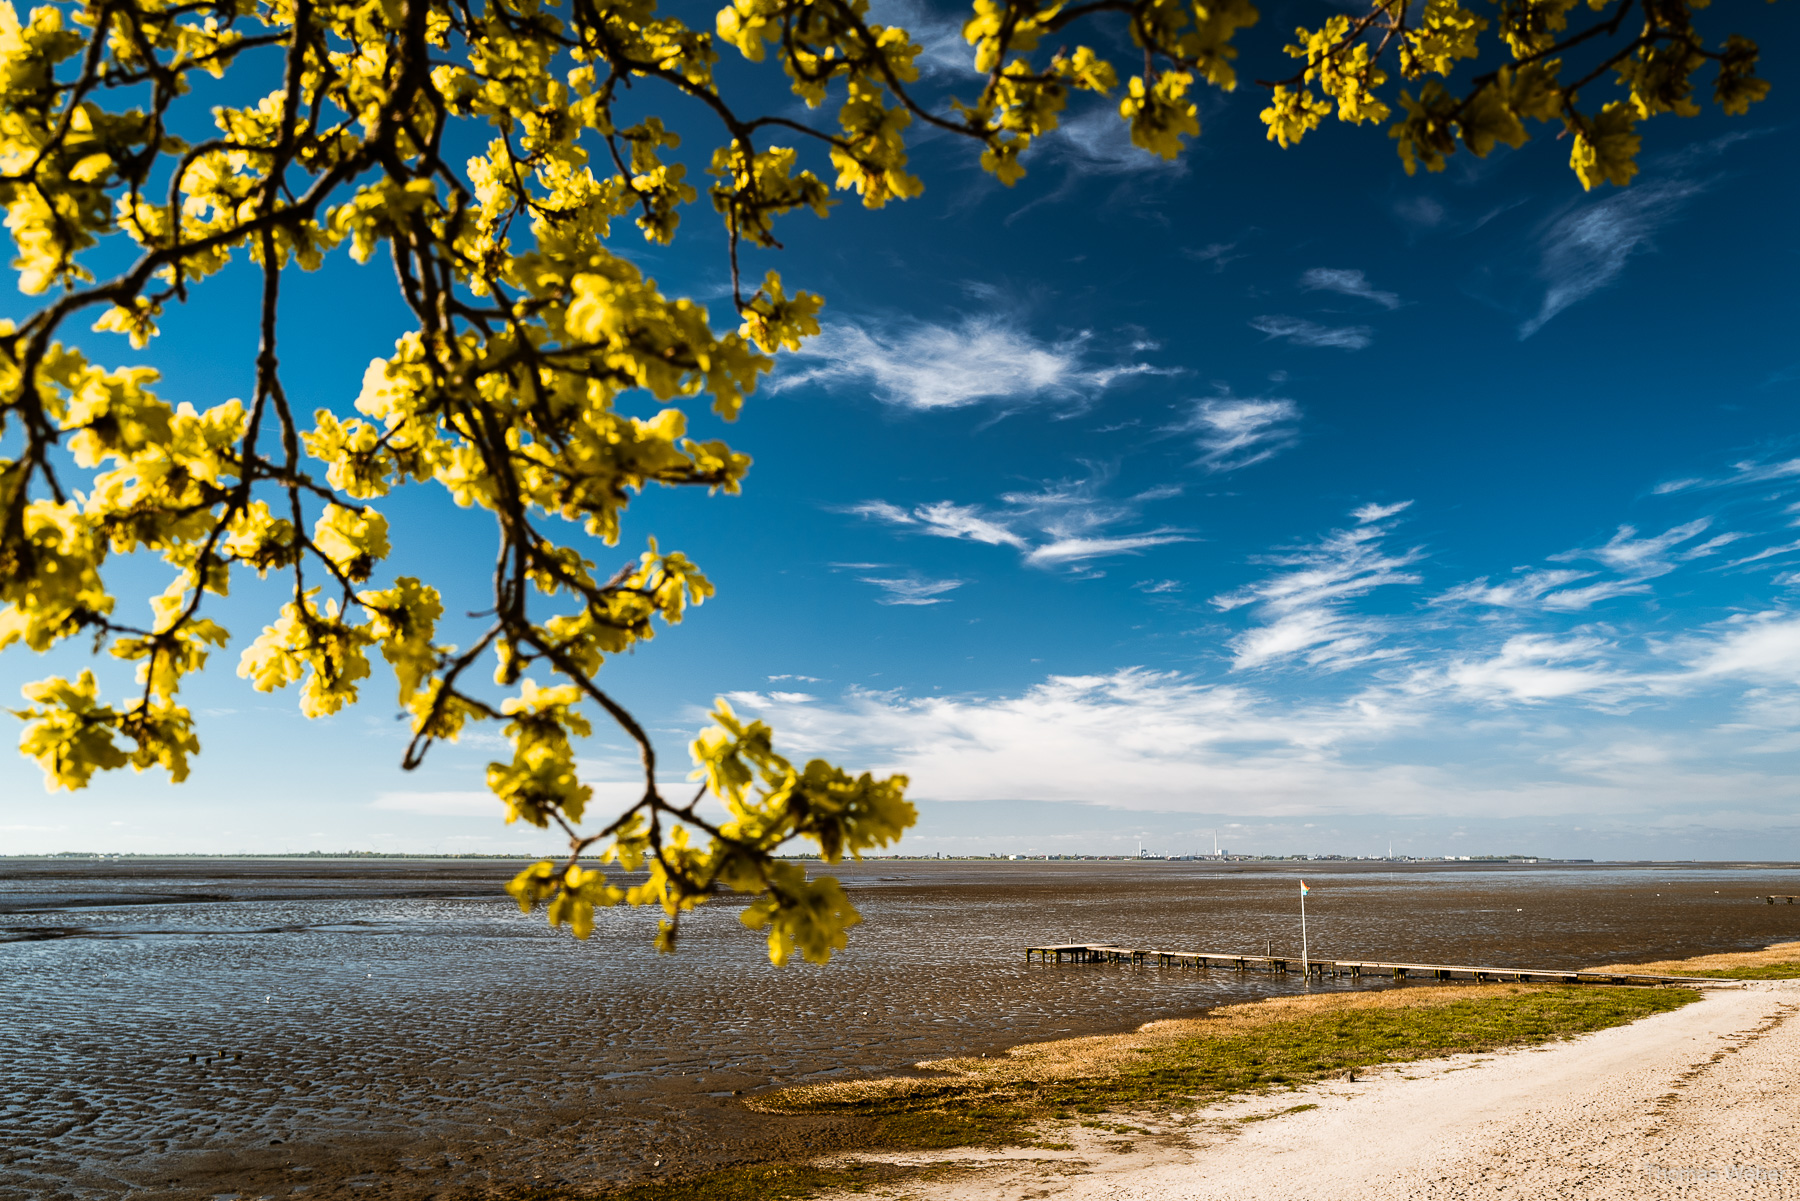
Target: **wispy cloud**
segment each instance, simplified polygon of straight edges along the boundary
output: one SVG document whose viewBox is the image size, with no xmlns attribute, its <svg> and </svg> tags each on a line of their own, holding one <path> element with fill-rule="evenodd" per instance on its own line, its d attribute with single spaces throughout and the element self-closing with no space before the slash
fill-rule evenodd
<svg viewBox="0 0 1800 1201">
<path fill-rule="evenodd" d="M 1298 440 L 1294 424 L 1301 414 L 1293 400 L 1277 398 L 1243 398 L 1225 395 L 1196 401 L 1188 419 L 1174 428 L 1175 432 L 1195 432 L 1202 455 L 1198 463 L 1211 473 L 1237 470 L 1268 459 Z"/>
<path fill-rule="evenodd" d="M 1159 529 L 1142 534 L 1107 537 L 1068 536 L 1057 538 L 1030 551 L 1026 557 L 1027 562 L 1041 566 L 1051 566 L 1125 554 L 1134 554 L 1153 547 L 1192 540 L 1182 532 L 1168 529 Z"/>
<path fill-rule="evenodd" d="M 942 595 L 961 586 L 965 581 L 954 579 L 933 580 L 915 577 L 899 578 L 884 578 L 862 577 L 861 582 L 877 586 L 884 594 L 877 598 L 878 603 L 888 605 L 920 606 L 944 603 L 949 599 Z"/>
<path fill-rule="evenodd" d="M 1028 552 L 1027 561 L 1038 566 L 1060 565 L 1123 554 L 1134 554 L 1158 545 L 1191 541 L 1187 532 L 1166 527 L 1134 533 L 1113 533 L 1113 528 L 1139 520 L 1142 502 L 1171 496 L 1169 490 L 1154 490 L 1123 501 L 1110 499 L 1103 494 L 1109 473 L 1097 471 L 1085 479 L 1059 481 L 1039 489 L 1005 494 L 1001 498 L 1017 516 L 1015 520 L 1032 524 L 1045 540 Z"/>
<path fill-rule="evenodd" d="M 1586 559 L 1598 562 L 1616 571 L 1644 578 L 1665 574 L 1674 569 L 1672 549 L 1704 532 L 1710 525 L 1710 519 L 1701 518 L 1673 527 L 1658 535 L 1639 537 L 1636 527 L 1622 524 L 1610 539 L 1599 547 L 1566 551 L 1548 557 L 1553 561 Z"/>
<path fill-rule="evenodd" d="M 1627 708 L 1653 702 L 1661 704 L 1733 681 L 1755 684 L 1790 684 L 1800 672 L 1800 615 L 1782 609 L 1753 614 L 1740 614 L 1668 640 L 1651 641 L 1633 653 L 1610 627 L 1578 629 L 1565 634 L 1526 633 L 1509 636 L 1497 650 L 1473 656 L 1460 655 L 1417 671 L 1405 687 L 1421 694 L 1446 695 L 1488 703 L 1539 705 L 1545 702 L 1578 699 L 1584 704 L 1606 708 Z"/>
<path fill-rule="evenodd" d="M 1410 499 L 1384 505 L 1374 502 L 1364 504 L 1351 512 L 1360 524 L 1365 525 L 1383 521 L 1398 514 L 1411 506 L 1414 502 Z"/>
<path fill-rule="evenodd" d="M 1727 475 L 1710 478 L 1685 478 L 1658 483 L 1653 490 L 1654 494 L 1663 495 L 1690 490 L 1761 484 L 1800 477 L 1800 458 L 1779 460 L 1744 460 L 1734 464 Z"/>
<path fill-rule="evenodd" d="M 1089 335 L 1082 333 L 1053 343 L 1034 338 L 1009 321 L 993 317 L 969 317 L 954 325 L 909 322 L 886 331 L 845 324 L 832 324 L 789 361 L 796 365 L 778 377 L 773 386 L 779 391 L 813 383 L 829 387 L 863 386 L 884 403 L 919 411 L 961 408 L 985 402 L 1020 404 L 1047 401 L 1082 404 L 1121 378 L 1158 371 L 1143 363 L 1099 365 L 1088 362 Z"/>
<path fill-rule="evenodd" d="M 1624 270 L 1632 254 L 1651 248 L 1654 232 L 1674 218 L 1689 199 L 1705 190 L 1701 184 L 1683 180 L 1672 181 L 1637 185 L 1608 198 L 1576 209 L 1547 226 L 1540 238 L 1541 261 L 1538 273 L 1548 286 L 1537 314 L 1520 326 L 1519 338 L 1528 338 L 1566 308 L 1611 284 Z"/>
<path fill-rule="evenodd" d="M 1703 518 L 1678 525 L 1654 536 L 1640 536 L 1635 526 L 1623 525 L 1601 546 L 1572 549 L 1547 556 L 1551 562 L 1593 562 L 1615 574 L 1610 578 L 1595 579 L 1597 571 L 1572 568 L 1520 569 L 1512 579 L 1491 584 L 1488 577 L 1458 585 L 1431 600 L 1434 606 L 1472 605 L 1506 609 L 1573 613 L 1585 610 L 1611 598 L 1650 593 L 1649 581 L 1674 571 L 1679 564 L 1711 556 L 1744 535 L 1733 533 L 1721 534 L 1705 542 L 1679 549 L 1709 528 L 1710 520 Z M 1582 579 L 1593 582 L 1574 587 Z"/>
<path fill-rule="evenodd" d="M 1417 196 L 1402 199 L 1393 205 L 1393 212 L 1405 222 L 1423 229 L 1433 229 L 1445 224 L 1449 215 L 1444 205 L 1436 199 L 1426 196 Z"/>
<path fill-rule="evenodd" d="M 1628 675 L 1609 667 L 1603 658 L 1612 645 L 1593 636 L 1558 637 L 1538 634 L 1522 634 L 1507 639 L 1497 652 L 1483 657 L 1454 659 L 1441 669 L 1441 680 L 1448 690 L 1466 699 L 1491 702 L 1502 701 L 1527 704 L 1578 697 L 1599 699 L 1631 689 Z"/>
<path fill-rule="evenodd" d="M 1758 129 L 1734 130 L 1702 142 L 1692 144 L 1679 150 L 1659 156 L 1654 162 L 1657 167 L 1665 170 L 1688 169 L 1716 158 L 1737 143 L 1754 139 L 1776 131 L 1771 126 Z"/>
<path fill-rule="evenodd" d="M 1153 488 L 1121 501 L 1103 495 L 1109 473 L 1098 471 L 1086 479 L 1055 481 L 1038 489 L 1002 494 L 1000 511 L 942 500 L 907 508 L 877 499 L 853 506 L 847 511 L 902 529 L 926 535 L 1012 547 L 1023 552 L 1026 564 L 1045 567 L 1080 563 L 1092 559 L 1137 553 L 1156 546 L 1193 540 L 1186 531 L 1167 527 L 1135 532 L 1122 532 L 1116 528 L 1138 520 L 1144 503 L 1181 494 L 1179 488 Z"/>
<path fill-rule="evenodd" d="M 1283 315 L 1263 315 L 1249 321 L 1251 327 L 1273 339 L 1283 339 L 1297 346 L 1360 350 L 1372 344 L 1372 329 L 1366 326 L 1329 327 L 1302 319 Z"/>
<path fill-rule="evenodd" d="M 1733 560 L 1725 565 L 1730 568 L 1735 568 L 1779 557 L 1783 557 L 1800 551 L 1800 541 L 1794 541 L 1785 544 L 1769 547 L 1745 556 Z"/>
<path fill-rule="evenodd" d="M 1027 545 L 1023 538 L 1002 522 L 983 515 L 980 507 L 943 501 L 921 505 L 908 510 L 884 501 L 875 500 L 853 506 L 847 511 L 893 525 L 916 527 L 919 532 L 941 537 L 969 540 L 994 545 L 1006 545 L 1025 550 Z"/>
<path fill-rule="evenodd" d="M 1307 271 L 1300 277 L 1299 286 L 1305 291 L 1327 291 L 1370 301 L 1390 310 L 1398 308 L 1402 302 L 1396 293 L 1376 289 L 1370 284 L 1363 270 L 1349 269 L 1315 268 Z"/>
<path fill-rule="evenodd" d="M 1568 603 L 1563 591 L 1572 582 L 1593 577 L 1594 572 L 1569 569 L 1532 570 L 1496 584 L 1490 584 L 1487 577 L 1459 585 L 1432 599 L 1431 604 L 1441 606 L 1474 605 L 1512 609 L 1543 609 L 1562 610 L 1586 607 L 1592 599 L 1576 604 Z"/>
<path fill-rule="evenodd" d="M 962 35 L 963 18 L 937 10 L 923 0 L 871 0 L 868 16 L 870 23 L 904 28 L 923 52 L 913 60 L 925 76 L 966 77 L 981 77 L 974 67 L 974 49 Z"/>
<path fill-rule="evenodd" d="M 1344 603 L 1384 586 L 1420 583 L 1420 575 L 1408 569 L 1426 556 L 1420 548 L 1397 553 L 1386 550 L 1382 542 L 1392 529 L 1392 522 L 1376 517 L 1349 529 L 1334 530 L 1317 542 L 1257 560 L 1283 569 L 1262 580 L 1213 598 L 1212 604 L 1225 611 L 1248 607 L 1257 624 L 1232 640 L 1234 670 L 1246 670 L 1296 658 L 1312 666 L 1338 670 L 1375 659 L 1391 658 L 1403 652 L 1379 645 L 1390 626 L 1384 619 L 1354 612 Z"/>
<path fill-rule="evenodd" d="M 1101 103 L 1062 120 L 1055 131 L 1033 142 L 1033 151 L 1049 154 L 1078 173 L 1116 175 L 1146 174 L 1183 175 L 1188 167 L 1184 157 L 1171 160 L 1146 152 L 1131 141 L 1130 126 L 1120 119 L 1116 106 Z"/>
<path fill-rule="evenodd" d="M 1246 254 L 1233 254 L 1240 242 L 1235 241 L 1228 243 L 1215 242 L 1196 249 L 1183 249 L 1183 254 L 1199 262 L 1211 265 L 1215 272 L 1220 272 L 1231 262 L 1246 257 Z"/>
</svg>

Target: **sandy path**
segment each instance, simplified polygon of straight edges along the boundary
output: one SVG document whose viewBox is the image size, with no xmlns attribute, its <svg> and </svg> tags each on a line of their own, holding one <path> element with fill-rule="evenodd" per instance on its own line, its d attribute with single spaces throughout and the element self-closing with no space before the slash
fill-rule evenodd
<svg viewBox="0 0 1800 1201">
<path fill-rule="evenodd" d="M 916 1185 L 902 1192 L 942 1201 L 1197 1201 L 1267 1195 L 1302 1201 L 1365 1194 L 1410 1198 L 1564 1198 L 1592 1201 L 1647 1198 L 1800 1198 L 1800 985 L 1785 981 L 1711 990 L 1695 1005 L 1549 1047 L 1404 1065 L 1350 1083 L 1337 1081 L 1197 1111 L 1146 1136 L 1083 1131 L 1072 1151 L 1017 1150 L 995 1158 L 975 1176 Z M 1303 1112 L 1283 1112 L 1301 1103 L 1317 1106 Z"/>
</svg>

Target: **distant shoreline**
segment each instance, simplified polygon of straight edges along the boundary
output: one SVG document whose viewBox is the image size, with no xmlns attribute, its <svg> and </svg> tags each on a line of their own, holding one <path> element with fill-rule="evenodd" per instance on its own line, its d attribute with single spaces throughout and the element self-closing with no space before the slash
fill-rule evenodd
<svg viewBox="0 0 1800 1201">
<path fill-rule="evenodd" d="M 1298 869 L 1324 873 L 1380 871 L 1397 869 L 1464 870 L 1515 868 L 1741 870 L 1800 870 L 1800 860 L 1608 860 L 1483 856 L 1461 857 L 1340 857 L 1226 856 L 1139 857 L 1128 855 L 1005 856 L 871 855 L 860 860 L 863 865 L 905 863 L 929 864 L 1036 865 L 1115 863 L 1160 868 L 1208 868 L 1227 871 Z M 454 853 L 330 851 L 238 853 L 69 851 L 50 854 L 0 854 L 0 862 L 64 863 L 190 861 L 305 861 L 338 862 L 393 861 L 457 862 L 533 862 L 553 855 L 518 853 Z M 782 856 L 788 862 L 824 863 L 816 854 Z M 835 871 L 855 871 L 857 861 L 823 864 Z"/>
</svg>

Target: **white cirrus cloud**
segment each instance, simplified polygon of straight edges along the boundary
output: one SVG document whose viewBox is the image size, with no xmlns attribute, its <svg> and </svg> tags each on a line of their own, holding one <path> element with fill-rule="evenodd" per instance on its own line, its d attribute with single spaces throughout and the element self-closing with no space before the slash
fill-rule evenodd
<svg viewBox="0 0 1800 1201">
<path fill-rule="evenodd" d="M 1401 300 L 1396 293 L 1376 289 L 1368 280 L 1364 271 L 1353 269 L 1312 268 L 1300 277 L 1299 286 L 1306 291 L 1328 291 L 1355 298 L 1364 299 L 1390 310 L 1400 308 Z"/>
<path fill-rule="evenodd" d="M 1110 499 L 1102 493 L 1109 473 L 1100 470 L 1086 479 L 1051 482 L 1036 490 L 1005 493 L 999 498 L 1005 509 L 998 511 L 941 500 L 908 508 L 878 499 L 851 506 L 849 512 L 915 533 L 1013 548 L 1022 552 L 1027 565 L 1042 567 L 1078 565 L 1097 558 L 1136 554 L 1152 547 L 1193 540 L 1187 531 L 1165 526 L 1145 531 L 1125 532 L 1116 528 L 1137 520 L 1145 503 L 1182 494 L 1178 486 L 1153 487 L 1125 500 Z"/>
<path fill-rule="evenodd" d="M 1733 560 L 1725 565 L 1729 568 L 1734 568 L 1774 558 L 1787 556 L 1800 551 L 1800 539 L 1785 544 L 1769 547 Z"/>
<path fill-rule="evenodd" d="M 1487 577 L 1459 585 L 1431 599 L 1430 603 L 1439 606 L 1476 605 L 1512 609 L 1540 608 L 1569 609 L 1568 603 L 1545 602 L 1546 596 L 1555 596 L 1576 581 L 1591 578 L 1595 572 L 1570 569 L 1550 569 L 1525 572 L 1496 584 L 1490 584 Z"/>
<path fill-rule="evenodd" d="M 1210 265 L 1215 273 L 1220 272 L 1231 262 L 1246 257 L 1247 254 L 1233 254 L 1240 244 L 1240 240 L 1228 243 L 1214 242 L 1196 249 L 1183 249 L 1182 254 L 1199 262 Z"/>
<path fill-rule="evenodd" d="M 876 586 L 884 592 L 876 601 L 883 605 L 920 606 L 946 603 L 948 598 L 942 595 L 961 586 L 966 582 L 959 579 L 942 579 L 934 580 L 915 577 L 889 578 L 862 577 L 861 582 Z"/>
<path fill-rule="evenodd" d="M 851 507 L 846 511 L 897 526 L 915 527 L 919 532 L 940 537 L 969 540 L 994 545 L 1006 545 L 1025 550 L 1027 542 L 1000 520 L 985 515 L 978 506 L 942 501 L 919 505 L 909 510 L 884 501 L 872 500 Z"/>
<path fill-rule="evenodd" d="M 1536 315 L 1521 324 L 1518 337 L 1527 339 L 1568 307 L 1608 286 L 1623 272 L 1633 254 L 1652 248 L 1655 231 L 1675 218 L 1687 202 L 1705 189 L 1701 184 L 1683 179 L 1656 183 L 1642 183 L 1602 200 L 1582 206 L 1549 224 L 1539 236 L 1540 263 L 1538 273 L 1547 287 Z"/>
<path fill-rule="evenodd" d="M 1649 594 L 1653 589 L 1647 582 L 1668 574 L 1683 563 L 1706 558 L 1746 535 L 1734 532 L 1720 534 L 1703 543 L 1681 548 L 1709 528 L 1711 519 L 1701 518 L 1672 527 L 1659 535 L 1641 536 L 1635 527 L 1622 524 L 1604 545 L 1562 551 L 1547 557 L 1552 562 L 1592 561 L 1616 574 L 1611 578 L 1596 578 L 1598 571 L 1572 568 L 1520 569 L 1512 579 L 1491 583 L 1488 577 L 1459 585 L 1431 599 L 1432 606 L 1476 605 L 1502 609 L 1575 613 L 1616 597 Z"/>
<path fill-rule="evenodd" d="M 1149 548 L 1173 543 L 1191 541 L 1189 536 L 1179 531 L 1160 529 L 1141 534 L 1105 537 L 1090 537 L 1070 536 L 1058 538 L 1032 549 L 1025 558 L 1028 563 L 1041 566 L 1058 565 L 1123 554 L 1135 554 Z"/>
<path fill-rule="evenodd" d="M 1334 530 L 1316 542 L 1256 559 L 1283 569 L 1259 581 L 1214 597 L 1211 602 L 1222 611 L 1248 608 L 1255 624 L 1232 640 L 1234 670 L 1257 668 L 1296 658 L 1311 666 L 1337 670 L 1406 653 L 1381 644 L 1393 624 L 1386 619 L 1353 612 L 1346 603 L 1383 587 L 1420 583 L 1421 576 L 1409 568 L 1426 557 L 1421 548 L 1392 553 L 1382 544 L 1393 526 L 1380 518 L 1360 521 L 1355 528 Z"/>
<path fill-rule="evenodd" d="M 1089 336 L 1083 332 L 1053 343 L 1037 339 L 1001 317 L 967 317 L 954 325 L 906 321 L 887 331 L 840 323 L 829 325 L 788 361 L 791 365 L 772 382 L 777 392 L 813 383 L 831 388 L 865 387 L 881 402 L 916 411 L 956 409 L 992 401 L 1012 405 L 1042 402 L 1081 405 L 1122 378 L 1160 371 L 1144 363 L 1096 364 L 1088 361 Z"/>
<path fill-rule="evenodd" d="M 1616 709 L 1652 703 L 1662 704 L 1731 682 L 1756 685 L 1789 684 L 1800 674 L 1800 615 L 1785 609 L 1740 615 L 1631 651 L 1608 627 L 1598 632 L 1591 627 L 1562 634 L 1526 633 L 1509 636 L 1499 648 L 1473 655 L 1458 652 L 1416 669 L 1402 689 L 1418 695 L 1452 696 L 1471 701 L 1539 706 L 1547 702 L 1578 700 L 1589 705 Z M 1743 695 L 1754 698 L 1761 690 L 1752 688 Z"/>
<path fill-rule="evenodd" d="M 1294 345 L 1306 347 L 1359 350 L 1373 344 L 1372 329 L 1367 326 L 1328 327 L 1314 322 L 1286 315 L 1264 315 L 1252 319 L 1248 325 L 1272 339 L 1282 339 Z"/>
<path fill-rule="evenodd" d="M 871 0 L 867 18 L 870 23 L 905 29 L 913 43 L 921 47 L 921 53 L 912 60 L 923 75 L 947 77 L 982 77 L 974 66 L 974 49 L 962 35 L 963 18 L 942 12 L 923 0 Z"/>
<path fill-rule="evenodd" d="M 1715 478 L 1686 478 L 1668 481 L 1656 485 L 1652 492 L 1661 495 L 1696 489 L 1750 485 L 1789 480 L 1800 475 L 1800 458 L 1775 461 L 1761 460 L 1746 460 L 1733 464 L 1730 474 Z"/>
<path fill-rule="evenodd" d="M 1145 151 L 1131 140 L 1130 125 L 1119 117 L 1116 106 L 1102 104 L 1092 107 L 1060 122 L 1056 130 L 1033 141 L 1032 152 L 1049 152 L 1059 162 L 1082 174 L 1132 175 L 1153 173 L 1179 176 L 1186 173 L 1187 165 L 1183 158 L 1169 159 Z"/>
<path fill-rule="evenodd" d="M 1411 506 L 1414 502 L 1410 499 L 1384 505 L 1376 502 L 1366 503 L 1351 512 L 1360 524 L 1365 525 L 1383 521 L 1398 514 Z"/>
<path fill-rule="evenodd" d="M 1611 668 L 1604 659 L 1612 644 L 1593 636 L 1579 635 L 1561 638 L 1549 635 L 1523 634 L 1510 637 L 1496 652 L 1477 658 L 1455 658 L 1437 670 L 1445 687 L 1464 698 L 1481 701 L 1503 701 L 1528 704 L 1579 697 L 1598 699 L 1623 699 L 1622 694 L 1642 694 L 1628 674 Z"/>
<path fill-rule="evenodd" d="M 1005 493 L 1000 499 L 1010 507 L 1015 523 L 1035 527 L 1041 541 L 1028 552 L 1026 562 L 1038 566 L 1066 565 L 1122 554 L 1136 554 L 1151 547 L 1193 540 L 1187 531 L 1165 527 L 1132 533 L 1116 532 L 1116 527 L 1138 520 L 1143 503 L 1181 494 L 1178 488 L 1152 488 L 1124 501 L 1110 499 L 1103 494 L 1110 472 L 1097 469 L 1087 478 L 1057 481 L 1036 490 Z"/>
<path fill-rule="evenodd" d="M 1391 210 L 1404 221 L 1419 228 L 1434 229 L 1444 225 L 1449 219 L 1449 212 L 1442 203 L 1431 197 L 1422 195 L 1403 199 L 1394 203 Z"/>
<path fill-rule="evenodd" d="M 1612 537 L 1600 547 L 1574 549 L 1549 556 L 1552 561 L 1593 560 L 1621 573 L 1641 578 L 1664 574 L 1675 568 L 1669 551 L 1705 531 L 1710 525 L 1710 519 L 1700 518 L 1671 528 L 1658 535 L 1640 537 L 1636 528 L 1630 525 L 1620 525 Z"/>
<path fill-rule="evenodd" d="M 1293 400 L 1279 398 L 1240 398 L 1228 394 L 1196 401 L 1187 419 L 1171 428 L 1171 432 L 1193 433 L 1202 452 L 1199 464 L 1210 472 L 1234 471 L 1263 461 L 1289 447 L 1298 439 L 1295 427 L 1301 412 Z"/>
</svg>

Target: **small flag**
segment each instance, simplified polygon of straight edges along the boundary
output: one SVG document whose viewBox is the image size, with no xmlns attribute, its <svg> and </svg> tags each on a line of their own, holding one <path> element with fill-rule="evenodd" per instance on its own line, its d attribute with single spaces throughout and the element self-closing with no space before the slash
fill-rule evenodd
<svg viewBox="0 0 1800 1201">
<path fill-rule="evenodd" d="M 1308 894 L 1310 890 L 1302 879 L 1300 882 L 1300 887 L 1301 895 L 1304 896 Z"/>
</svg>

